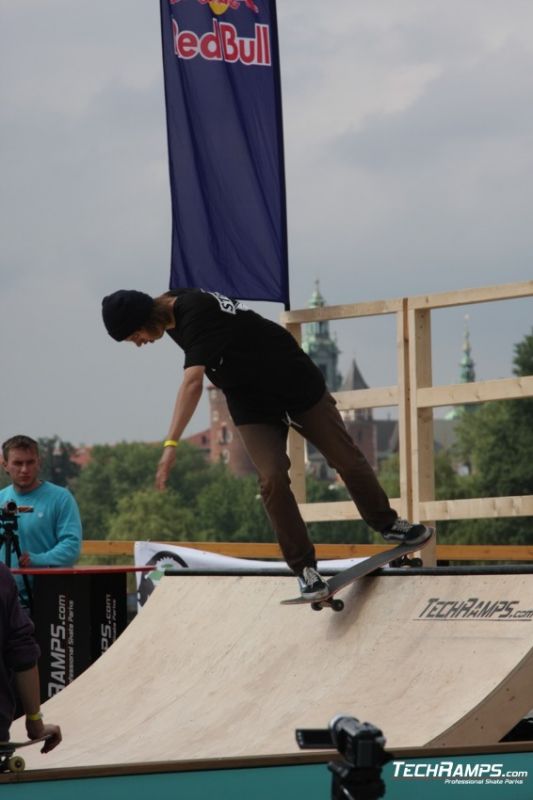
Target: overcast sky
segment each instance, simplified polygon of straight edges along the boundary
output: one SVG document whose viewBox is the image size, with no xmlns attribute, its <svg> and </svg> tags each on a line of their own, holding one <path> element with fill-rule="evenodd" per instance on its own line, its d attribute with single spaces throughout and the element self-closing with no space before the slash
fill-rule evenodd
<svg viewBox="0 0 533 800">
<path fill-rule="evenodd" d="M 306 307 L 317 277 L 328 303 L 357 302 L 533 279 L 533 4 L 528 0 L 334 0 L 278 0 L 285 135 L 291 294 L 292 308 Z M 137 288 L 156 294 L 169 286 L 170 214 L 158 2 L 127 0 L 0 0 L 0 211 L 2 335 L 0 440 L 20 431 L 36 436 L 58 435 L 76 444 L 161 439 L 165 435 L 181 373 L 183 356 L 170 340 L 141 349 L 111 341 L 100 322 L 101 296 L 119 288 Z M 434 373 L 436 382 L 457 382 L 466 311 L 479 379 L 509 376 L 514 344 L 532 331 L 532 299 L 435 313 Z M 332 324 L 340 344 L 342 369 L 355 357 L 369 385 L 394 383 L 394 325 L 389 321 Z M 193 433 L 208 425 L 205 402 L 188 429 Z M 282 307 L 262 303 L 255 308 L 277 320 Z"/>
</svg>

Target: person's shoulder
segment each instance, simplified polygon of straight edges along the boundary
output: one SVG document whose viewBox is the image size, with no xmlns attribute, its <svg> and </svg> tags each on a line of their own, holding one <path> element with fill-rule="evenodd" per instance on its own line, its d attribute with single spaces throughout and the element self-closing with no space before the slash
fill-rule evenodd
<svg viewBox="0 0 533 800">
<path fill-rule="evenodd" d="M 173 292 L 174 297 L 179 307 L 195 304 L 202 301 L 205 296 L 205 292 L 200 289 L 193 288 L 189 289 L 180 289 Z"/>
<path fill-rule="evenodd" d="M 43 495 L 59 499 L 72 498 L 73 496 L 69 489 L 66 487 L 55 484 L 49 481 L 43 481 L 39 489 Z"/>
</svg>

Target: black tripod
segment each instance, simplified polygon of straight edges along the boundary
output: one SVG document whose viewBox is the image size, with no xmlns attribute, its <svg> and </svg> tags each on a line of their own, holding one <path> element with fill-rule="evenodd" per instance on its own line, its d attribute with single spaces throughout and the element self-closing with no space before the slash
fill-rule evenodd
<svg viewBox="0 0 533 800">
<path fill-rule="evenodd" d="M 7 567 L 11 569 L 12 557 L 13 552 L 15 552 L 18 563 L 22 554 L 18 534 L 18 519 L 19 513 L 33 512 L 33 508 L 29 507 L 18 507 L 14 501 L 8 501 L 0 510 L 0 547 L 4 545 L 5 551 L 4 560 Z M 33 610 L 33 599 L 32 590 L 28 576 L 25 573 L 22 578 L 26 590 L 30 612 Z"/>
</svg>

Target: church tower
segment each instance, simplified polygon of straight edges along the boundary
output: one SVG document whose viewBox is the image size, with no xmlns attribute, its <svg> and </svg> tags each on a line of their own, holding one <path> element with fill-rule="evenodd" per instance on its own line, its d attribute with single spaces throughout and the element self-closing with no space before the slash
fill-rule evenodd
<svg viewBox="0 0 533 800">
<path fill-rule="evenodd" d="M 462 351 L 463 349 L 463 354 L 459 363 L 460 369 L 460 383 L 466 383 L 475 382 L 476 378 L 475 369 L 475 363 L 472 357 L 471 348 L 470 335 L 468 327 L 469 314 L 465 315 L 465 328 Z M 450 412 L 446 415 L 446 419 L 451 420 L 458 419 L 463 413 L 475 410 L 476 404 L 467 404 L 460 406 L 454 406 Z"/>
<path fill-rule="evenodd" d="M 330 333 L 329 320 L 318 320 L 305 325 L 302 338 L 302 348 L 322 372 L 330 392 L 355 390 L 368 387 L 358 368 L 357 363 L 353 359 L 344 380 L 338 370 L 338 359 L 340 352 L 336 341 Z M 371 409 L 353 411 L 342 411 L 341 415 L 351 436 L 366 456 L 373 467 L 377 468 L 377 435 Z M 306 441 L 306 458 L 308 471 L 317 478 L 323 480 L 337 480 L 336 472 L 330 468 L 321 453 L 310 443 Z M 315 281 L 315 289 L 307 307 L 315 309 L 324 307 L 326 303 L 320 291 L 319 280 Z"/>
<path fill-rule="evenodd" d="M 339 390 L 342 380 L 337 367 L 339 349 L 335 340 L 330 336 L 329 320 L 318 320 L 311 323 L 306 324 L 303 335 L 302 348 L 319 368 L 323 375 L 329 390 L 333 392 Z M 315 289 L 308 304 L 308 308 L 320 308 L 326 305 L 325 300 L 320 291 L 319 280 L 315 280 Z"/>
</svg>

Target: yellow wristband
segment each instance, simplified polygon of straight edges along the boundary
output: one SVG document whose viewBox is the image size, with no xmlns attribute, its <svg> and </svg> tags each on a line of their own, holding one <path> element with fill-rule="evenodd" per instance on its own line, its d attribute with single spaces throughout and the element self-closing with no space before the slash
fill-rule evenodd
<svg viewBox="0 0 533 800">
<path fill-rule="evenodd" d="M 26 714 L 26 720 L 31 721 L 38 721 L 43 719 L 43 715 L 41 711 L 39 711 L 33 714 Z"/>
<path fill-rule="evenodd" d="M 166 441 L 165 439 L 163 446 L 166 447 L 177 447 L 178 443 L 176 440 L 168 439 Z"/>
</svg>

